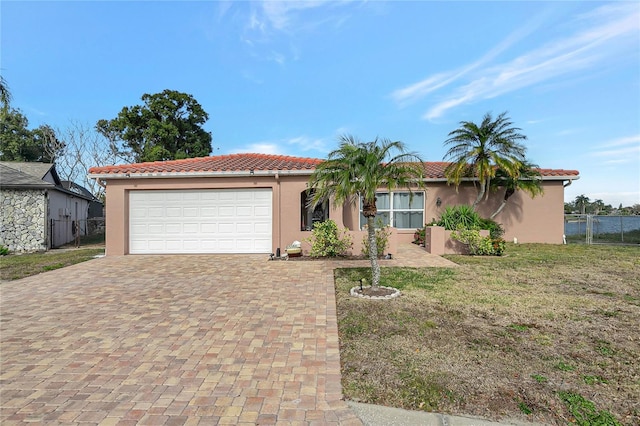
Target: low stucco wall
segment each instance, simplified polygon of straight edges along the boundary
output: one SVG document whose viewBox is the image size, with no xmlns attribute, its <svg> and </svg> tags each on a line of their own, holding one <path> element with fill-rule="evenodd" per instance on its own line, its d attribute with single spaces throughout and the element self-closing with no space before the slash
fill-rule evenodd
<svg viewBox="0 0 640 426">
<path fill-rule="evenodd" d="M 0 193 L 0 204 L 2 212 L 0 216 L 0 245 L 7 247 L 12 252 L 42 251 L 47 249 L 46 216 L 46 199 L 45 190 L 41 189 L 21 190 L 3 189 Z"/>
<path fill-rule="evenodd" d="M 352 248 L 346 254 L 357 256 L 362 255 L 364 246 L 363 241 L 367 235 L 367 231 L 363 230 L 357 231 L 347 231 L 347 233 L 350 237 L 352 242 Z M 399 237 L 398 230 L 394 228 L 389 228 L 388 245 L 383 254 L 397 253 L 397 248 L 399 241 Z M 311 243 L 312 231 L 301 231 L 297 240 L 302 243 L 302 250 L 303 255 L 308 256 L 311 250 Z M 338 226 L 342 229 L 339 223 Z"/>
<path fill-rule="evenodd" d="M 460 242 L 451 238 L 452 231 L 445 230 L 445 227 L 435 226 L 430 226 L 425 228 L 425 243 L 424 247 L 427 252 L 438 255 L 447 254 L 468 254 L 469 252 L 468 247 Z M 481 230 L 480 235 L 484 237 L 489 236 L 489 230 Z"/>
</svg>

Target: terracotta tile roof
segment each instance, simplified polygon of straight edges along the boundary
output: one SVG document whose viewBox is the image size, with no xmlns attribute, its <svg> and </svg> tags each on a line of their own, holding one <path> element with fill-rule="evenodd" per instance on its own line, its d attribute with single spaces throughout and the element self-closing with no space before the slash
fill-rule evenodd
<svg viewBox="0 0 640 426">
<path fill-rule="evenodd" d="M 245 153 L 227 155 L 155 162 L 128 164 L 100 167 L 94 167 L 89 170 L 89 174 L 98 175 L 147 174 L 155 174 L 225 172 L 274 171 L 295 170 L 312 172 L 322 159 L 265 154 Z M 425 178 L 430 179 L 444 180 L 444 171 L 449 163 L 445 162 L 425 162 Z M 579 172 L 575 170 L 553 169 L 539 169 L 543 177 L 562 177 L 579 176 Z"/>
<path fill-rule="evenodd" d="M 323 161 L 319 159 L 265 154 L 232 154 L 227 155 L 176 160 L 141 163 L 119 165 L 100 167 L 94 167 L 89 170 L 89 174 L 115 174 L 138 173 L 170 173 L 203 172 L 246 171 L 254 170 L 259 171 L 282 170 L 314 170 L 316 165 Z"/>
</svg>

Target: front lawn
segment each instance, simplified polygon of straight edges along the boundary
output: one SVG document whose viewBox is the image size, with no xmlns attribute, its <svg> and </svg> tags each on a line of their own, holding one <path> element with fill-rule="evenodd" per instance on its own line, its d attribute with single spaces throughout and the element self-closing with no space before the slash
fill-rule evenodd
<svg viewBox="0 0 640 426">
<path fill-rule="evenodd" d="M 104 253 L 104 248 L 88 248 L 86 249 L 60 250 L 53 250 L 42 253 L 38 253 L 15 255 L 9 255 L 0 257 L 0 279 L 5 280 L 13 280 L 22 278 L 86 261 L 92 259 L 97 255 Z"/>
<path fill-rule="evenodd" d="M 410 409 L 481 416 L 496 420 L 514 419 L 552 424 L 607 425 L 640 423 L 640 248 L 578 245 L 509 245 L 505 257 L 446 256 L 459 264 L 459 268 L 383 268 L 382 284 L 400 288 L 404 296 L 390 301 L 371 301 L 349 297 L 347 292 L 370 272 L 367 268 L 336 270 L 336 288 L 341 351 L 343 391 L 347 399 Z"/>
</svg>

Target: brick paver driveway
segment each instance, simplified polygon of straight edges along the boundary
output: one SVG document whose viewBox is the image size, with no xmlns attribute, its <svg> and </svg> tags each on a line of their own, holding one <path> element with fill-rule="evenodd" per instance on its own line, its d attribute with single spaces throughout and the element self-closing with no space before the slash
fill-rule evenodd
<svg viewBox="0 0 640 426">
<path fill-rule="evenodd" d="M 0 284 L 1 306 L 0 423 L 110 424 L 361 424 L 341 400 L 339 353 L 332 272 L 325 262 L 268 262 L 266 256 L 231 255 L 227 256 L 131 256 L 102 258 L 21 280 Z"/>
</svg>

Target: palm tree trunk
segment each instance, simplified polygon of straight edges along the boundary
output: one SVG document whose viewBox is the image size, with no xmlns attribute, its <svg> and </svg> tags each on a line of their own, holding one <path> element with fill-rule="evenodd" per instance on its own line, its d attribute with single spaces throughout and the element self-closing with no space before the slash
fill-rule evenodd
<svg viewBox="0 0 640 426">
<path fill-rule="evenodd" d="M 485 194 L 486 190 L 486 185 L 484 181 L 480 183 L 480 189 L 477 197 L 472 206 L 473 209 L 475 210 L 476 207 L 480 202 Z"/>
<path fill-rule="evenodd" d="M 506 200 L 503 200 L 500 205 L 497 209 L 490 217 L 490 219 L 494 219 L 494 217 L 498 215 L 504 208 L 506 206 L 507 202 Z"/>
<path fill-rule="evenodd" d="M 369 246 L 369 256 L 371 264 L 372 274 L 372 287 L 378 287 L 380 283 L 380 267 L 378 263 L 378 257 L 376 240 L 375 231 L 375 216 L 367 216 L 367 226 Z"/>
<path fill-rule="evenodd" d="M 495 215 L 496 216 L 503 210 L 507 203 L 507 201 L 515 192 L 515 188 L 510 187 L 505 190 L 505 194 L 501 203 L 497 210 L 490 216 L 490 219 L 494 219 Z"/>
</svg>

